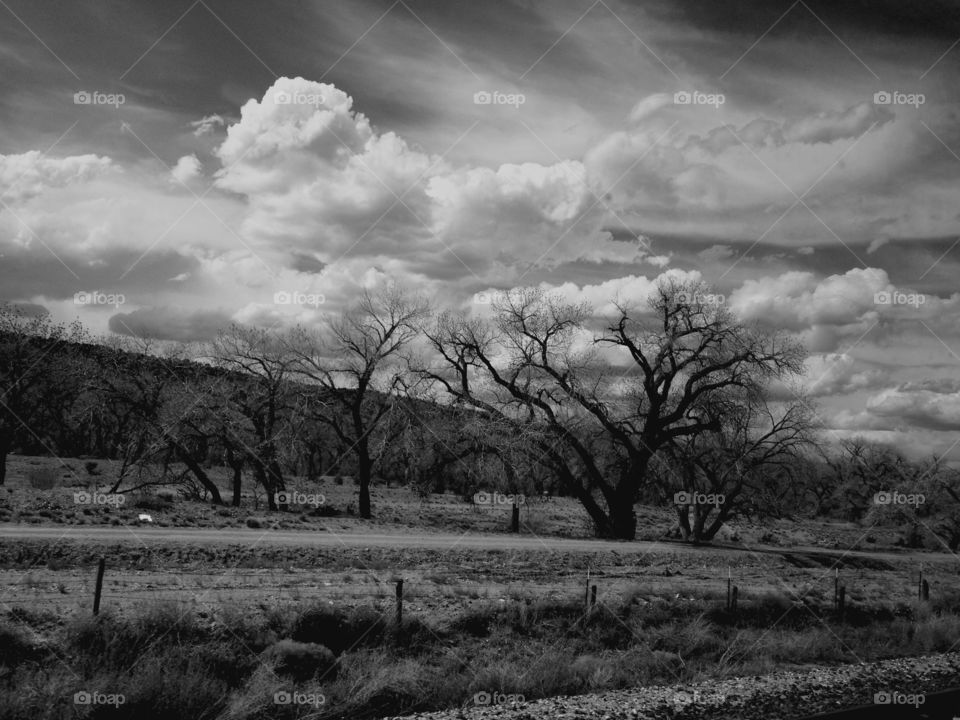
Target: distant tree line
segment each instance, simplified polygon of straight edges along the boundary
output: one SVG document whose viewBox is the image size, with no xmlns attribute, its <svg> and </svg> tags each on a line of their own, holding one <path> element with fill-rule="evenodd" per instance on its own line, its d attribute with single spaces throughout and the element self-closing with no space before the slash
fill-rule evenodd
<svg viewBox="0 0 960 720">
<path fill-rule="evenodd" d="M 111 492 L 126 492 L 156 485 L 175 485 L 187 497 L 237 505 L 251 482 L 272 510 L 290 478 L 345 474 L 357 479 L 359 515 L 372 517 L 371 486 L 377 482 L 402 483 L 422 493 L 452 491 L 467 497 L 480 490 L 572 496 L 583 505 L 598 536 L 631 539 L 637 535 L 637 502 L 669 503 L 676 511 L 678 535 L 695 542 L 712 540 L 723 525 L 739 515 L 766 517 L 807 515 L 902 525 L 911 544 L 931 528 L 953 549 L 960 545 L 958 473 L 938 460 L 912 464 L 891 449 L 858 440 L 818 445 L 814 409 L 802 392 L 782 392 L 803 373 L 804 349 L 784 334 L 742 323 L 698 284 L 665 281 L 646 305 L 613 304 L 614 312 L 601 321 L 591 308 L 533 288 L 500 294 L 484 315 L 432 310 L 424 299 L 395 285 L 364 293 L 355 305 L 315 327 L 275 330 L 233 325 L 205 345 L 169 345 L 122 336 L 94 339 L 78 324 L 57 325 L 47 315 L 27 316 L 8 306 L 0 308 L 0 484 L 4 483 L 8 453 L 90 456 L 120 461 Z M 227 498 L 207 472 L 214 466 L 228 469 L 233 485 Z M 924 504 L 877 501 L 877 492 L 924 496 Z"/>
</svg>

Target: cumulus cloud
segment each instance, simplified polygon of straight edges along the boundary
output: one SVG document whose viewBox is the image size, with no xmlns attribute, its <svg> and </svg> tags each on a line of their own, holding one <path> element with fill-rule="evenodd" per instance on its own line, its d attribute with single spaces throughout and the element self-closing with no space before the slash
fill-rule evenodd
<svg viewBox="0 0 960 720">
<path fill-rule="evenodd" d="M 809 356 L 805 362 L 806 369 L 805 386 L 811 396 L 831 396 L 847 394 L 876 386 L 885 379 L 885 375 L 880 369 L 864 367 L 862 363 L 848 353 L 834 353 Z"/>
<path fill-rule="evenodd" d="M 867 314 L 876 313 L 875 294 L 891 288 L 886 271 L 874 268 L 855 268 L 841 275 L 832 275 L 820 280 L 811 272 L 791 271 L 778 276 L 746 280 L 742 286 L 731 293 L 729 300 L 730 307 L 742 317 L 761 321 L 794 330 L 804 330 L 814 325 L 841 326 L 862 322 Z"/>
<path fill-rule="evenodd" d="M 901 384 L 898 388 L 884 390 L 867 401 L 866 408 L 868 412 L 876 416 L 888 418 L 897 418 L 922 428 L 940 431 L 953 431 L 960 430 L 960 383 L 952 379 L 941 379 Z"/>
<path fill-rule="evenodd" d="M 181 157 L 171 171 L 172 178 L 175 182 L 186 185 L 201 175 L 202 171 L 201 163 L 194 153 Z"/>
<path fill-rule="evenodd" d="M 217 114 L 213 114 L 196 121 L 191 122 L 190 125 L 194 128 L 193 133 L 195 136 L 200 137 L 211 134 L 225 126 L 226 120 L 221 116 Z"/>
<path fill-rule="evenodd" d="M 37 196 L 51 188 L 60 188 L 90 180 L 108 171 L 112 166 L 111 159 L 91 154 L 55 158 L 46 157 L 38 151 L 29 151 L 21 154 L 0 155 L 0 192 L 5 202 L 20 201 Z"/>
<path fill-rule="evenodd" d="M 720 153 L 730 148 L 745 144 L 756 149 L 767 147 L 781 147 L 791 143 L 810 145 L 821 143 L 829 143 L 858 137 L 873 128 L 892 121 L 895 116 L 888 108 L 867 102 L 863 102 L 838 112 L 824 112 L 779 122 L 766 119 L 756 119 L 738 128 L 726 125 L 712 129 L 705 137 L 691 136 L 687 141 L 688 146 L 698 148 L 714 154 Z"/>
<path fill-rule="evenodd" d="M 495 168 L 479 167 L 452 168 L 439 158 L 415 149 L 393 132 L 378 132 L 364 114 L 354 109 L 352 97 L 336 87 L 299 78 L 279 78 L 260 100 L 252 99 L 241 108 L 239 121 L 227 128 L 227 137 L 215 152 L 225 167 L 217 173 L 217 187 L 246 196 L 248 207 L 243 230 L 262 247 L 287 250 L 291 257 L 310 256 L 323 265 L 347 256 L 375 258 L 402 257 L 411 272 L 445 273 L 441 266 L 452 266 L 456 274 L 484 274 L 503 258 L 537 259 L 550 249 L 552 258 L 576 256 L 582 249 L 575 240 L 597 226 L 587 224 L 564 245 L 555 242 L 565 226 L 579 221 L 591 197 L 584 165 L 572 159 L 545 166 L 537 163 L 505 164 Z"/>
</svg>

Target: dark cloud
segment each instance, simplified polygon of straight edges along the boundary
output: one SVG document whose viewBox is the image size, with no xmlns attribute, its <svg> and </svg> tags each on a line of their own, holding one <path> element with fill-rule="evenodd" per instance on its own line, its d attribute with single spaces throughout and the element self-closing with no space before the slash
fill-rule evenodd
<svg viewBox="0 0 960 720">
<path fill-rule="evenodd" d="M 140 309 L 129 313 L 117 313 L 109 319 L 109 329 L 116 333 L 130 336 L 187 342 L 209 340 L 215 337 L 218 331 L 227 327 L 232 320 L 229 314 L 219 310 L 192 310 L 180 307 L 156 307 Z"/>
<path fill-rule="evenodd" d="M 751 0 L 723 3 L 712 0 L 674 0 L 655 6 L 658 12 L 705 30 L 728 34 L 755 37 L 766 31 L 793 6 L 789 12 L 769 33 L 768 38 L 773 39 L 791 36 L 829 35 L 826 25 L 836 34 L 847 39 L 883 35 L 906 39 L 947 40 L 949 46 L 960 34 L 960 7 L 952 0 L 925 0 L 921 2 L 905 2 L 901 0 L 806 0 L 796 4 L 791 0 L 772 2 L 765 0 Z M 639 0 L 632 0 L 627 4 L 640 5 Z"/>
</svg>

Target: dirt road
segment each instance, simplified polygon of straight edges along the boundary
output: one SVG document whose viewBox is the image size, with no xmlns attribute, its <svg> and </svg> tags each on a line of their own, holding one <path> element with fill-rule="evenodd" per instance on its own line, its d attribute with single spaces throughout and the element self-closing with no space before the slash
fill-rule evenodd
<svg viewBox="0 0 960 720">
<path fill-rule="evenodd" d="M 728 556 L 732 554 L 821 555 L 840 557 L 858 557 L 898 561 L 911 560 L 924 561 L 957 560 L 956 556 L 949 553 L 905 552 L 871 552 L 815 547 L 791 547 L 727 545 L 693 546 L 685 543 L 665 541 L 619 541 L 473 533 L 430 533 L 414 532 L 398 534 L 358 533 L 246 529 L 166 528 L 144 526 L 126 527 L 76 527 L 0 524 L 0 540 L 82 541 L 111 543 L 130 542 L 163 544 L 170 543 L 252 545 L 294 545 L 302 547 L 371 547 L 452 550 L 456 549 L 519 550 L 558 552 L 613 552 L 619 554 L 645 554 L 657 551 L 676 553 L 714 554 Z"/>
</svg>

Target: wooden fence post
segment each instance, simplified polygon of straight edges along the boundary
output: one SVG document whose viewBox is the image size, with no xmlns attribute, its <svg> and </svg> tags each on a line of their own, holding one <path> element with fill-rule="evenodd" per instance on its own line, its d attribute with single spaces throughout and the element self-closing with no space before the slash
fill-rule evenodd
<svg viewBox="0 0 960 720">
<path fill-rule="evenodd" d="M 590 587 L 590 570 L 588 565 L 585 587 L 585 593 L 584 602 L 586 611 L 589 611 L 590 605 L 589 601 Z"/>
<path fill-rule="evenodd" d="M 95 616 L 99 614 L 102 591 L 102 587 L 105 569 L 105 559 L 102 555 L 99 560 L 95 588 L 95 592 L 93 609 L 93 613 Z"/>
<path fill-rule="evenodd" d="M 845 612 L 846 600 L 846 590 L 845 585 L 841 585 L 839 589 L 838 604 L 838 611 L 840 619 L 843 620 Z"/>
<path fill-rule="evenodd" d="M 731 591 L 730 604 L 728 608 L 731 613 L 735 614 L 737 610 L 738 600 L 738 586 L 733 586 Z"/>
<path fill-rule="evenodd" d="M 520 509 L 515 499 L 512 508 L 511 531 L 513 533 L 519 533 L 519 525 Z"/>
<path fill-rule="evenodd" d="M 927 580 L 923 580 L 921 588 L 921 600 L 925 602 L 929 600 L 929 584 Z"/>
<path fill-rule="evenodd" d="M 592 585 L 590 595 L 590 608 L 593 609 L 596 604 L 597 589 L 597 585 Z"/>
<path fill-rule="evenodd" d="M 396 623 L 399 627 L 402 623 L 403 593 L 403 580 L 401 579 L 396 582 Z"/>
</svg>

